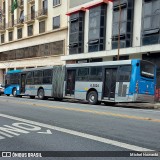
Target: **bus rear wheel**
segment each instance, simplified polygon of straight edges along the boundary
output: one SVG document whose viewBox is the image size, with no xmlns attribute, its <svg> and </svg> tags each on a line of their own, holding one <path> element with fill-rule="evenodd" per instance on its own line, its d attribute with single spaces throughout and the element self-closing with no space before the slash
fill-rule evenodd
<svg viewBox="0 0 160 160">
<path fill-rule="evenodd" d="M 39 89 L 38 92 L 38 99 L 43 100 L 45 99 L 45 96 L 44 89 Z"/>
<path fill-rule="evenodd" d="M 103 103 L 107 106 L 113 106 L 117 103 L 113 102 L 105 102 Z"/>
<path fill-rule="evenodd" d="M 62 98 L 54 98 L 55 101 L 62 101 Z"/>
<path fill-rule="evenodd" d="M 30 99 L 35 99 L 35 96 L 30 96 Z"/>
<path fill-rule="evenodd" d="M 89 104 L 96 105 L 96 104 L 100 104 L 100 102 L 98 100 L 98 95 L 96 91 L 92 91 L 90 92 L 89 92 L 87 96 L 87 101 L 88 99 Z"/>
<path fill-rule="evenodd" d="M 12 92 L 12 95 L 15 97 L 17 97 L 17 89 L 15 87 Z"/>
</svg>

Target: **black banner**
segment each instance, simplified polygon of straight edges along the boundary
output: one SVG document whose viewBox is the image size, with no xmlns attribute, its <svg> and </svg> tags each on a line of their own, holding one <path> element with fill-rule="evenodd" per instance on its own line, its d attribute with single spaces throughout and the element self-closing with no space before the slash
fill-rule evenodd
<svg viewBox="0 0 160 160">
<path fill-rule="evenodd" d="M 5 152 L 0 152 L 0 157 L 16 157 L 21 158 L 28 157 L 26 158 L 33 157 L 40 157 L 38 158 L 45 157 L 160 157 L 160 151 L 154 152 L 148 152 L 124 151 L 10 151 L 3 151 Z"/>
</svg>

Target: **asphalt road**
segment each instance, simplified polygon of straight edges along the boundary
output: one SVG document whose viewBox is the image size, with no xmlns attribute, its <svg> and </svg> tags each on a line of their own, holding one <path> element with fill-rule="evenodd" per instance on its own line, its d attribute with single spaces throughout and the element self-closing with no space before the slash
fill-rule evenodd
<svg viewBox="0 0 160 160">
<path fill-rule="evenodd" d="M 13 98 L 13 97 L 0 96 L 0 151 L 55 151 L 48 154 L 58 154 L 62 156 L 63 155 L 64 157 L 54 157 L 54 159 L 107 159 L 107 157 L 103 157 L 105 154 L 111 154 L 113 157 L 108 157 L 108 159 L 117 159 L 115 156 L 120 156 L 122 154 L 123 157 L 118 159 L 159 159 L 159 157 L 125 157 L 124 154 L 126 155 L 136 151 L 160 151 L 160 110 L 138 109 L 137 108 L 111 107 L 111 106 L 82 104 L 76 102 L 74 104 L 73 102 L 63 101 L 63 102 L 57 102 L 52 100 L 41 101 L 36 99 L 32 100 L 27 98 Z M 84 154 L 84 156 L 91 155 L 89 157 L 81 158 L 75 157 L 75 156 L 72 157 L 73 154 L 81 155 Z M 71 157 L 64 158 L 67 153 L 71 155 Z M 92 152 L 79 152 L 79 151 L 92 151 Z M 113 151 L 113 152 L 102 152 L 102 151 Z M 70 151 L 78 151 L 78 152 L 70 152 Z M 20 159 L 18 157 L 12 159 Z M 45 158 L 45 159 L 53 159 L 53 158 Z M 23 159 L 30 159 L 30 158 L 23 158 Z M 56 152 L 56 151 L 62 151 L 62 152 Z M 38 159 L 44 159 L 39 157 Z M 97 157 L 94 156 L 97 154 Z M 63 152 L 63 151 L 67 151 L 67 152 Z"/>
</svg>

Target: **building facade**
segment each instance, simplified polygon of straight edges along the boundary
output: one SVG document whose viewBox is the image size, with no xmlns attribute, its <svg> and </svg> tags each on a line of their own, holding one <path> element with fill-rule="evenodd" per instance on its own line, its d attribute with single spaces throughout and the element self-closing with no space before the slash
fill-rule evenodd
<svg viewBox="0 0 160 160">
<path fill-rule="evenodd" d="M 67 13 L 68 17 L 68 24 L 69 28 L 68 32 L 69 36 L 68 45 L 67 56 L 62 56 L 62 60 L 66 61 L 66 63 L 96 62 L 101 61 L 108 61 L 117 60 L 118 48 L 120 48 L 119 57 L 120 60 L 131 59 L 142 59 L 149 60 L 157 64 L 158 68 L 157 73 L 158 77 L 157 81 L 157 85 L 160 89 L 160 0 L 81 0 L 77 1 L 73 0 L 69 0 L 69 9 Z"/>
<path fill-rule="evenodd" d="M 56 65 L 61 65 L 65 63 L 61 59 L 61 55 L 66 55 L 67 49 L 67 40 L 68 28 L 67 19 L 66 12 L 67 14 L 68 1 L 64 0 L 17 0 L 18 4 L 17 5 L 15 0 L 0 0 L 1 11 L 0 20 L 0 83 L 3 83 L 4 79 L 4 75 L 7 70 L 20 69 L 30 68 L 43 66 Z"/>
</svg>

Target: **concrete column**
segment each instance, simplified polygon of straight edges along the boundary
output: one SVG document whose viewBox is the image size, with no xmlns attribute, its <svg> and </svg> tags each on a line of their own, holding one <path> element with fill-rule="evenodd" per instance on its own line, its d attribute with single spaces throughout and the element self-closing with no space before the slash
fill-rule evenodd
<svg viewBox="0 0 160 160">
<path fill-rule="evenodd" d="M 35 20 L 34 27 L 34 33 L 35 35 L 39 34 L 39 20 Z M 41 6 L 40 0 L 35 0 L 35 12 L 37 13 L 40 8 L 39 6 Z"/>
<path fill-rule="evenodd" d="M 28 1 L 26 0 L 24 0 L 24 15 L 25 17 L 28 13 L 29 15 L 28 10 Z M 28 25 L 24 23 L 23 36 L 23 37 L 27 37 L 28 35 L 27 26 Z M 25 20 L 25 19 L 24 18 L 24 20 Z"/>
<path fill-rule="evenodd" d="M 89 10 L 86 10 L 85 15 L 85 21 L 84 34 L 84 53 L 88 53 L 88 35 L 89 31 L 88 33 L 89 27 Z"/>
<path fill-rule="evenodd" d="M 112 35 L 112 21 L 113 17 L 112 19 L 113 15 L 113 8 L 112 10 L 113 6 L 113 3 L 111 2 L 109 2 L 107 6 L 107 13 L 106 28 L 106 50 L 111 50 L 112 48 L 112 39 L 111 41 Z"/>
<path fill-rule="evenodd" d="M 141 32 L 142 16 L 142 0 L 135 0 L 134 5 L 134 13 L 133 28 L 133 47 L 135 47 L 140 46 L 141 42 Z"/>
<path fill-rule="evenodd" d="M 3 82 L 3 71 L 4 70 L 0 69 L 0 84 L 4 83 Z"/>
<path fill-rule="evenodd" d="M 11 4 L 10 5 L 9 0 L 5 0 L 5 10 L 6 12 L 5 13 L 6 17 L 5 15 L 6 21 L 7 24 L 9 20 L 9 13 L 8 15 L 9 11 L 9 7 Z"/>
<path fill-rule="evenodd" d="M 9 7 L 10 5 L 9 0 L 6 0 L 5 3 L 5 19 L 6 19 L 5 23 L 8 23 L 9 21 Z M 5 38 L 5 42 L 8 42 L 8 30 L 6 30 Z"/>
</svg>

